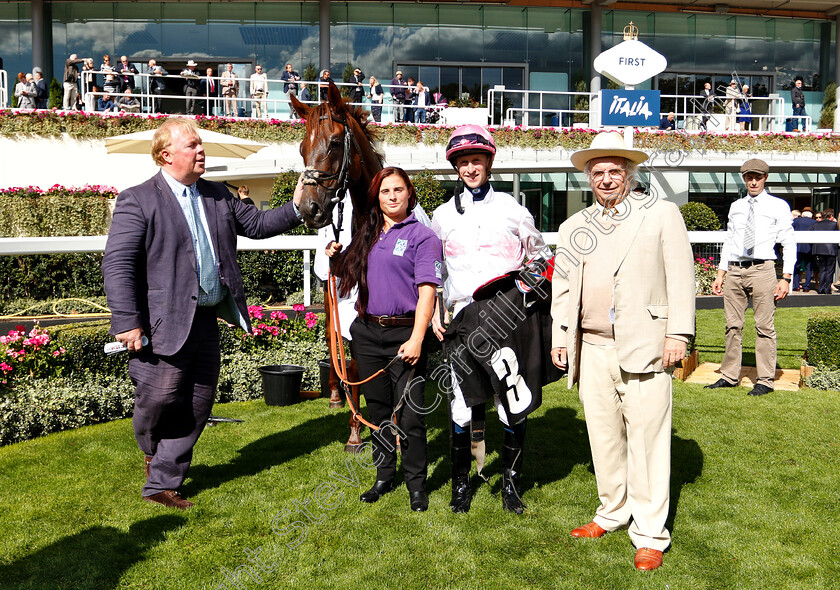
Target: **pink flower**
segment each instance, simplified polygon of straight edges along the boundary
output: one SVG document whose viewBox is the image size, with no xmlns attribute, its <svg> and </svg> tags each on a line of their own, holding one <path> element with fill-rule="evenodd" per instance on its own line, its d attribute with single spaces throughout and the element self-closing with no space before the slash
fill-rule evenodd
<svg viewBox="0 0 840 590">
<path fill-rule="evenodd" d="M 305 310 L 305 306 L 302 304 L 296 304 L 292 306 L 292 307 L 295 312 L 301 312 Z"/>
<path fill-rule="evenodd" d="M 3 372 L 4 373 L 8 373 L 12 371 L 13 371 L 13 367 L 10 365 L 4 362 L 0 362 L 0 368 Z"/>
<path fill-rule="evenodd" d="M 288 319 L 287 315 L 281 311 L 275 311 L 271 312 L 270 317 L 273 320 L 278 320 L 282 321 Z"/>
</svg>

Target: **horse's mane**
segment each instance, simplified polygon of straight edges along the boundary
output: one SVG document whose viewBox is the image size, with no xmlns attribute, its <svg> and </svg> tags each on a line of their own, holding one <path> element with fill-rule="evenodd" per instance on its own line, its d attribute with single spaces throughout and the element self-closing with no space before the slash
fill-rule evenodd
<svg viewBox="0 0 840 590">
<path fill-rule="evenodd" d="M 379 148 L 381 138 L 378 128 L 370 125 L 371 121 L 368 116 L 369 112 L 359 105 L 355 105 L 349 104 L 349 99 L 343 97 L 341 105 L 333 105 L 333 108 L 339 113 L 343 112 L 348 116 L 354 119 L 364 132 L 372 151 L 378 159 L 380 166 L 384 166 L 384 157 Z M 332 120 L 332 110 L 329 103 L 321 102 L 313 108 L 310 115 L 311 120 L 318 121 L 322 115 Z"/>
</svg>

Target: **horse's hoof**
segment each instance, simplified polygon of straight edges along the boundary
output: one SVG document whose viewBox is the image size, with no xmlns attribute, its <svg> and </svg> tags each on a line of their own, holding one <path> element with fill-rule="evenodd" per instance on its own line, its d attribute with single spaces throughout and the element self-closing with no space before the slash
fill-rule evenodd
<svg viewBox="0 0 840 590">
<path fill-rule="evenodd" d="M 332 390 L 331 392 L 329 406 L 332 409 L 343 408 L 345 405 L 345 401 L 344 399 L 338 390 Z"/>
<path fill-rule="evenodd" d="M 342 408 L 346 405 L 345 404 L 344 400 L 339 400 L 335 401 L 331 400 L 328 406 L 332 409 L 338 409 Z"/>
<path fill-rule="evenodd" d="M 345 451 L 346 453 L 355 454 L 359 452 L 362 448 L 362 443 L 356 444 L 347 443 L 345 446 Z"/>
</svg>

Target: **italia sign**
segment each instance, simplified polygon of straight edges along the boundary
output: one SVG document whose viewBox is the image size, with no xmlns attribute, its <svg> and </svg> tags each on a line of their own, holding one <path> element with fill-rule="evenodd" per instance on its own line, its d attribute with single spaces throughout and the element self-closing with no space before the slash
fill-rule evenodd
<svg viewBox="0 0 840 590">
<path fill-rule="evenodd" d="M 640 127 L 647 126 L 655 126 L 659 124 L 660 101 L 660 92 L 653 90 L 602 90 L 601 95 L 602 112 L 601 117 L 601 125 L 632 126 Z"/>
</svg>

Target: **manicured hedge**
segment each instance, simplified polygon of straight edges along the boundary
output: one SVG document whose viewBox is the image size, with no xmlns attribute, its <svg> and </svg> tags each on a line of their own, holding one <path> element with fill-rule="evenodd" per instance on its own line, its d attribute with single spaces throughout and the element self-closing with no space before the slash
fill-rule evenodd
<svg viewBox="0 0 840 590">
<path fill-rule="evenodd" d="M 840 368 L 840 313 L 826 312 L 816 313 L 809 317 L 806 330 L 807 342 L 806 356 L 809 363 L 813 365 L 822 365 L 832 368 Z"/>
</svg>

